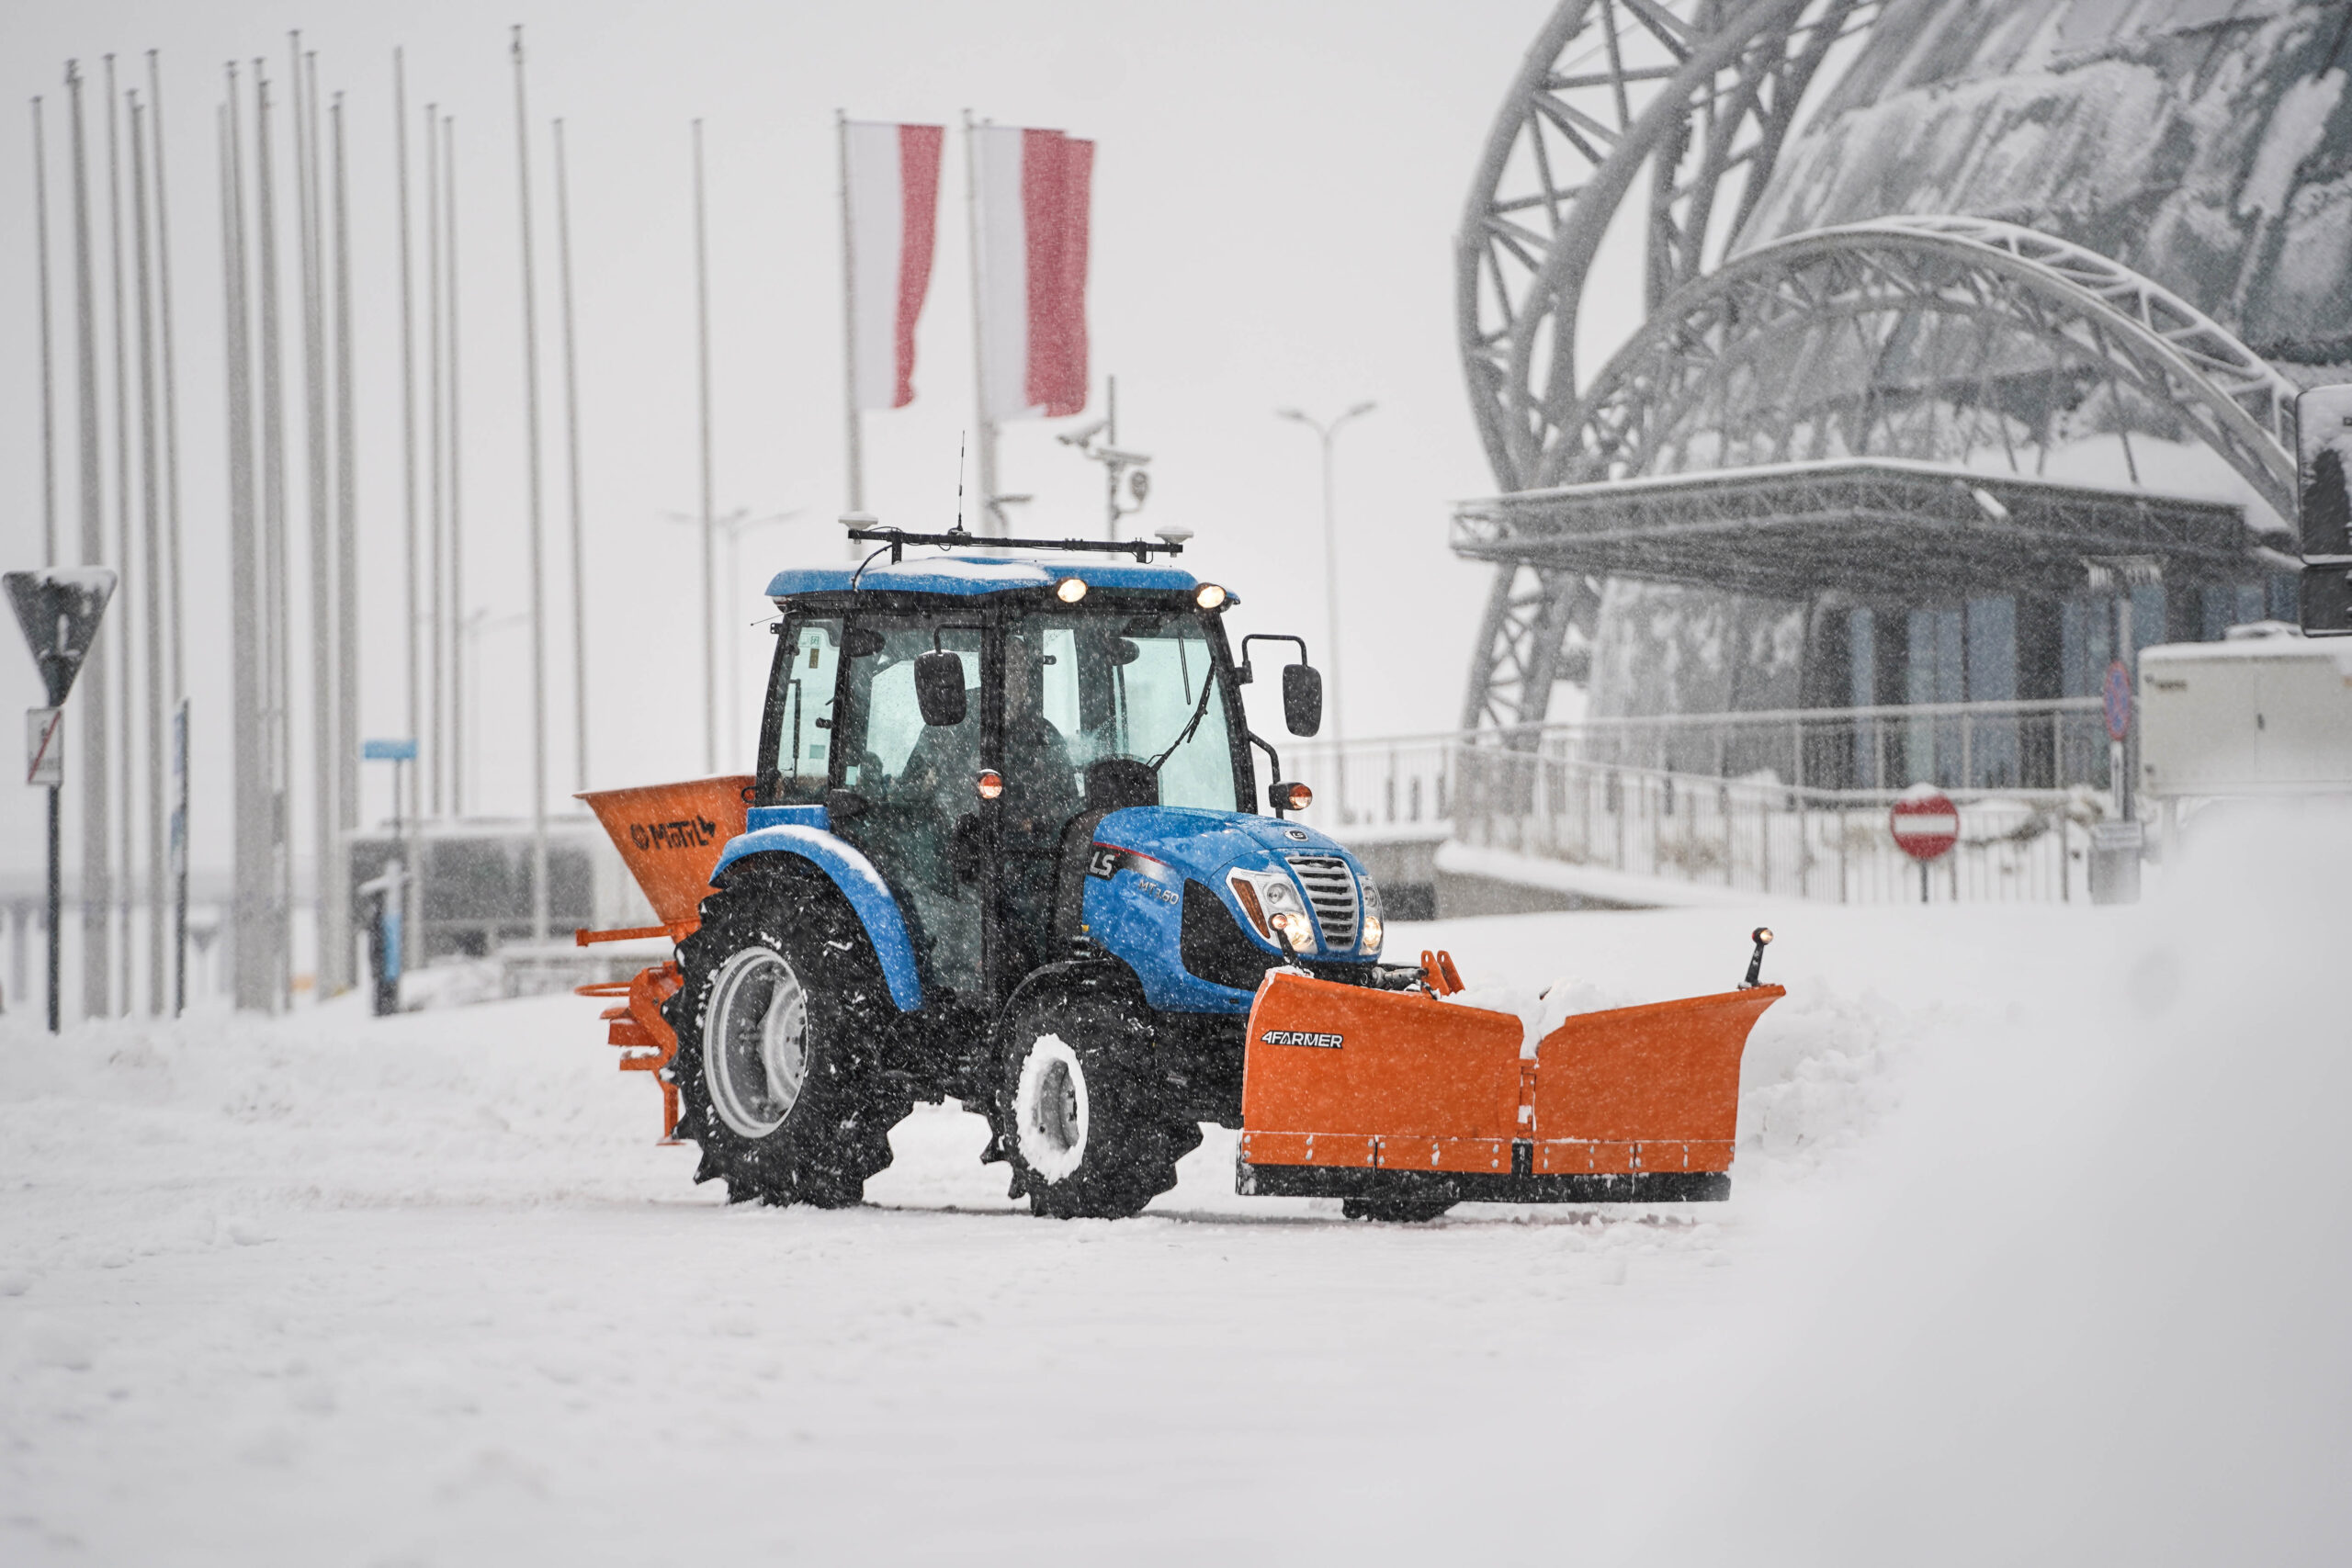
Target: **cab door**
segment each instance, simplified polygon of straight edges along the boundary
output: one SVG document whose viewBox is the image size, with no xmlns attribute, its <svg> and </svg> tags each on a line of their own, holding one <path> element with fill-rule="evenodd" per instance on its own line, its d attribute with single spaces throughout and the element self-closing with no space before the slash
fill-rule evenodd
<svg viewBox="0 0 2352 1568">
<path fill-rule="evenodd" d="M 985 927 L 977 777 L 982 766 L 981 633 L 978 621 L 957 626 L 925 617 L 871 614 L 848 616 L 841 654 L 841 675 L 832 716 L 829 813 L 832 832 L 863 852 L 884 875 L 907 919 L 926 994 L 953 993 L 976 999 L 982 984 Z M 967 712 L 959 726 L 930 727 L 923 721 L 913 682 L 914 660 L 935 648 L 957 654 L 967 671 Z"/>
</svg>

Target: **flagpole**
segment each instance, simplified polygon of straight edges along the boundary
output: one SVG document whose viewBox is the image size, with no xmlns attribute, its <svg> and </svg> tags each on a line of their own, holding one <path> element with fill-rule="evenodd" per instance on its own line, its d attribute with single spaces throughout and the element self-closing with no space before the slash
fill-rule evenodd
<svg viewBox="0 0 2352 1568">
<path fill-rule="evenodd" d="M 123 246 L 123 219 L 119 136 L 121 102 L 115 72 L 115 55 L 105 55 L 107 123 L 109 272 L 114 367 L 114 446 L 116 479 L 116 536 L 114 555 L 119 591 L 128 605 L 132 577 L 131 431 Z M 113 622 L 113 635 L 119 665 L 116 679 L 120 705 L 114 739 L 120 743 L 114 754 L 120 809 L 116 825 L 118 846 L 110 869 L 119 867 L 120 880 L 112 884 L 112 918 L 119 920 L 119 945 L 113 949 L 118 981 L 108 1010 L 126 1017 L 131 1012 L 133 971 L 131 920 L 134 877 L 133 832 L 134 797 L 132 707 L 135 697 L 133 617 L 124 614 Z"/>
<path fill-rule="evenodd" d="M 525 50 L 522 27 L 514 27 L 511 44 L 516 123 L 525 385 L 532 697 L 532 906 L 533 942 L 542 944 L 548 941 L 549 918 L 547 791 L 547 739 L 544 548 L 536 308 Z"/>
<path fill-rule="evenodd" d="M 462 525 L 460 378 L 461 367 L 457 211 L 454 174 L 454 116 L 444 115 L 441 129 L 443 231 L 447 270 L 448 521 L 450 587 L 450 698 L 451 814 L 462 818 L 466 795 L 465 755 L 465 672 L 466 663 Z"/>
<path fill-rule="evenodd" d="M 707 774 L 718 773 L 714 577 L 714 510 L 712 476 L 711 396 L 706 210 L 702 120 L 693 120 L 695 241 L 698 363 L 700 486 L 702 535 L 701 572 L 703 616 L 704 694 Z"/>
<path fill-rule="evenodd" d="M 967 228 L 973 320 L 975 390 L 974 432 L 978 463 L 978 492 L 980 504 L 978 532 L 986 536 L 1003 536 L 1007 531 L 996 503 L 998 495 L 996 428 L 988 412 L 988 379 L 984 320 L 986 308 L 978 191 L 978 166 L 974 120 L 969 109 L 962 111 L 966 147 Z"/>
<path fill-rule="evenodd" d="M 103 475 L 99 424 L 95 288 L 85 129 L 78 62 L 69 61 L 65 81 L 69 88 L 75 269 L 78 492 L 82 564 L 98 565 L 105 558 Z M 83 785 L 82 834 L 83 1009 L 85 1018 L 104 1017 L 108 1011 L 108 910 L 112 898 L 107 853 L 107 692 L 105 638 L 95 637 L 85 658 L 85 694 L 82 711 L 86 758 Z"/>
<path fill-rule="evenodd" d="M 410 170 L 403 51 L 396 47 L 393 59 L 401 332 L 403 545 L 405 576 L 403 634 L 406 733 L 413 740 L 420 737 L 422 708 L 420 684 L 417 479 L 415 413 L 414 308 Z M 409 888 L 413 888 L 416 866 L 408 853 Z M 404 897 L 403 914 L 413 916 L 413 902 Z M 404 928 L 413 934 L 415 921 L 408 919 Z"/>
<path fill-rule="evenodd" d="M 157 275 L 161 352 L 166 541 L 166 618 L 169 644 L 169 693 L 175 719 L 175 746 L 180 770 L 174 807 L 173 915 L 174 1016 L 186 1009 L 187 922 L 186 677 L 182 542 L 176 410 L 176 380 L 164 137 L 158 51 L 148 51 L 150 129 L 153 137 Z"/>
<path fill-rule="evenodd" d="M 440 197 L 439 117 L 437 104 L 425 105 L 425 197 L 428 263 L 427 284 L 429 503 L 430 544 L 430 810 L 436 818 L 444 814 L 447 773 L 447 634 L 446 542 L 447 538 L 444 392 L 445 338 L 443 296 L 444 279 Z"/>
<path fill-rule="evenodd" d="M 352 950 L 349 852 L 345 836 L 358 828 L 359 760 L 358 714 L 359 675 L 356 546 L 356 446 L 352 318 L 348 180 L 343 96 L 339 91 L 330 104 L 334 238 L 334 416 L 336 441 L 335 578 L 336 675 L 334 740 L 335 815 L 334 887 L 340 942 L 336 967 L 346 989 L 357 982 Z"/>
<path fill-rule="evenodd" d="M 290 714 L 288 708 L 290 622 L 288 575 L 284 369 L 276 209 L 275 164 L 271 154 L 273 106 L 263 59 L 256 57 L 256 216 L 261 357 L 261 519 L 266 675 L 264 746 L 268 772 L 270 866 L 270 962 L 271 1011 L 284 1010 L 291 1001 L 291 863 L 285 801 L 291 780 Z"/>
<path fill-rule="evenodd" d="M 31 103 L 34 136 L 36 231 L 40 355 L 44 565 L 54 568 L 58 563 L 55 455 L 55 431 L 49 236 L 47 208 L 45 134 L 43 100 L 36 95 Z"/>
<path fill-rule="evenodd" d="M 855 284 L 855 254 L 851 207 L 849 159 L 845 112 L 836 108 L 836 122 L 842 229 L 844 411 L 846 433 L 848 512 L 865 512 L 861 418 L 856 397 Z M 856 542 L 851 541 L 851 553 L 856 554 Z"/>
<path fill-rule="evenodd" d="M 145 634 L 146 798 L 149 1014 L 161 1017 L 164 1010 L 166 886 L 164 828 L 164 666 L 161 488 L 151 231 L 149 220 L 148 114 L 133 91 L 128 96 L 137 318 Z"/>
<path fill-rule="evenodd" d="M 238 74 L 233 62 L 224 68 L 228 96 L 220 116 L 229 493 L 232 705 L 233 883 L 230 936 L 232 1002 L 239 1010 L 270 1010 L 267 931 L 268 795 L 264 753 L 263 673 L 265 655 L 258 542 L 255 528 L 251 339 Z"/>
<path fill-rule="evenodd" d="M 571 577 L 575 745 L 575 789 L 584 793 L 588 787 L 588 712 L 584 549 L 581 485 L 580 436 L 574 304 L 568 193 L 568 167 L 562 119 L 552 122 L 563 329 L 569 518 Z"/>
</svg>

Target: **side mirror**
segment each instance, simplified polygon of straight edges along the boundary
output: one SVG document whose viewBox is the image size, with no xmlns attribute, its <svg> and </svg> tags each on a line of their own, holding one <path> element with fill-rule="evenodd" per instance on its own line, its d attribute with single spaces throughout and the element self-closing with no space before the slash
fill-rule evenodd
<svg viewBox="0 0 2352 1568">
<path fill-rule="evenodd" d="M 1303 737 L 1314 737 L 1320 729 L 1323 704 L 1322 681 L 1318 671 L 1305 662 L 1285 666 L 1283 672 L 1283 704 L 1286 726 L 1292 734 Z"/>
<path fill-rule="evenodd" d="M 967 692 L 963 661 L 956 652 L 936 650 L 918 655 L 913 663 L 914 681 L 921 714 L 927 728 L 952 728 L 962 724 L 967 715 Z"/>
</svg>

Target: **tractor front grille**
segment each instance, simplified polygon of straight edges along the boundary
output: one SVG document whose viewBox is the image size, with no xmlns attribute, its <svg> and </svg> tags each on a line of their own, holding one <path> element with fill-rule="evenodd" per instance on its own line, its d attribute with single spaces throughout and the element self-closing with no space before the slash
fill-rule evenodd
<svg viewBox="0 0 2352 1568">
<path fill-rule="evenodd" d="M 1290 866 L 1307 895 L 1326 952 L 1351 951 L 1356 945 L 1361 921 L 1361 903 L 1355 879 L 1346 862 L 1337 857 L 1295 855 L 1289 858 Z"/>
</svg>

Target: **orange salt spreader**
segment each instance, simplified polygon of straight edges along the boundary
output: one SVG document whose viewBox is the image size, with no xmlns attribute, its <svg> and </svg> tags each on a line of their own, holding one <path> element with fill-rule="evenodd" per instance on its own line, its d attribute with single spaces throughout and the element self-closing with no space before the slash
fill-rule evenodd
<svg viewBox="0 0 2352 1568">
<path fill-rule="evenodd" d="M 575 931 L 576 944 L 664 937 L 676 943 L 699 929 L 699 900 L 709 892 L 710 876 L 727 842 L 743 831 L 747 815 L 745 793 L 752 782 L 749 775 L 728 775 L 658 785 L 583 793 L 578 796 L 595 813 L 662 922 L 650 927 Z M 678 1090 L 667 1074 L 678 1043 L 662 1006 L 682 987 L 682 975 L 674 959 L 645 968 L 628 981 L 579 986 L 578 995 L 620 1000 L 600 1015 L 609 1023 L 608 1043 L 623 1050 L 618 1069 L 653 1074 L 663 1097 L 663 1143 L 674 1143 L 679 1113 Z"/>
</svg>

